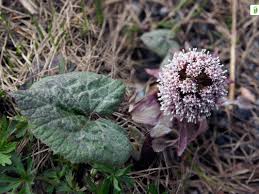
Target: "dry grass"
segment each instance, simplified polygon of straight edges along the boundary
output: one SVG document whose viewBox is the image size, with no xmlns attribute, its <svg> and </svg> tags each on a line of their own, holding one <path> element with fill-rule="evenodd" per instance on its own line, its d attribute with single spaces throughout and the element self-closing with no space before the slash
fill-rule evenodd
<svg viewBox="0 0 259 194">
<path fill-rule="evenodd" d="M 128 70 L 130 69 L 125 48 L 126 40 L 125 35 L 121 35 L 124 26 L 122 22 L 127 21 L 128 15 L 124 7 L 121 8 L 123 13 L 117 20 L 121 24 L 114 27 L 114 22 L 104 19 L 103 24 L 100 28 L 96 27 L 94 13 L 95 9 L 92 3 L 87 3 L 83 4 L 79 1 L 62 1 L 54 3 L 51 1 L 45 3 L 37 2 L 37 14 L 31 16 L 21 5 L 18 1 L 10 3 L 7 1 L 8 6 L 2 5 L 1 39 L 2 51 L 0 60 L 2 64 L 1 71 L 1 85 L 3 89 L 12 91 L 17 89 L 17 87 L 29 81 L 38 79 L 43 76 L 54 74 L 60 71 L 70 71 L 74 70 L 83 71 L 91 71 L 108 73 L 112 76 L 122 77 L 126 78 L 129 74 Z M 113 33 L 107 36 L 107 30 L 113 29 Z M 63 60 L 62 67 L 58 66 L 57 61 Z"/>
<path fill-rule="evenodd" d="M 14 91 L 21 87 L 25 88 L 33 82 L 44 76 L 59 73 L 73 71 L 93 71 L 124 80 L 128 83 L 136 82 L 133 75 L 135 66 L 149 63 L 146 58 L 141 59 L 142 55 L 136 60 L 132 57 L 137 48 L 143 48 L 138 36 L 144 31 L 149 31 L 160 26 L 165 25 L 175 31 L 178 41 L 182 47 L 191 47 L 206 48 L 215 52 L 229 68 L 231 56 L 230 50 L 235 49 L 236 62 L 232 62 L 231 66 L 235 65 L 236 72 L 230 71 L 236 82 L 236 96 L 240 85 L 247 88 L 259 98 L 259 63 L 258 57 L 259 47 L 259 17 L 249 16 L 249 4 L 255 2 L 243 0 L 237 1 L 236 36 L 236 44 L 231 49 L 231 26 L 233 21 L 230 0 L 174 1 L 160 0 L 141 1 L 106 0 L 103 4 L 103 23 L 101 24 L 102 17 L 97 15 L 93 1 L 66 0 L 52 1 L 32 1 L 33 5 L 23 5 L 18 1 L 6 1 L 1 1 L 0 43 L 2 49 L 0 55 L 0 80 L 1 88 L 7 91 Z M 258 128 L 258 104 L 251 111 L 253 116 L 249 119 L 244 119 L 233 110 L 228 113 L 217 114 L 211 119 L 210 130 L 196 141 L 186 152 L 182 158 L 177 158 L 173 150 L 168 150 L 158 155 L 151 165 L 142 170 L 133 171 L 131 175 L 135 181 L 135 187 L 128 193 L 145 193 L 149 184 L 154 183 L 159 184 L 161 190 L 166 188 L 173 193 L 217 193 L 245 194 L 250 193 L 259 193 L 259 175 Z M 45 167 L 52 158 L 46 147 L 38 142 L 34 146 L 35 153 L 31 153 L 37 163 L 37 168 Z M 127 102 L 123 108 L 114 116 L 120 124 L 126 127 L 133 126 L 138 128 L 144 133 L 148 133 L 148 128 L 139 125 L 131 120 L 127 111 Z M 165 7 L 168 11 L 160 18 L 154 14 L 161 7 Z M 27 143 L 23 142 L 21 150 Z"/>
</svg>

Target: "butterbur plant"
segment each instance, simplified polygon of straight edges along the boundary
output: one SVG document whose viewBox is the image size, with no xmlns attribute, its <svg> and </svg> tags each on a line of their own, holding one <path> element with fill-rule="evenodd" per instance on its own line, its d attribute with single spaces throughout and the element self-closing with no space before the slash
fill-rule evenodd
<svg viewBox="0 0 259 194">
<path fill-rule="evenodd" d="M 175 53 L 166 65 L 162 66 L 158 74 L 158 82 L 157 103 L 160 103 L 160 109 L 161 111 L 159 119 L 156 121 L 156 125 L 152 128 L 150 133 L 153 138 L 153 149 L 156 151 L 160 151 L 169 146 L 177 145 L 177 152 L 180 157 L 189 143 L 208 128 L 207 119 L 210 115 L 212 110 L 216 108 L 222 98 L 227 95 L 227 82 L 226 71 L 224 70 L 219 58 L 212 55 L 206 50 L 189 49 L 188 51 L 182 51 Z M 178 135 L 174 140 L 165 136 L 173 132 Z M 176 128 L 176 132 L 172 130 Z"/>
</svg>

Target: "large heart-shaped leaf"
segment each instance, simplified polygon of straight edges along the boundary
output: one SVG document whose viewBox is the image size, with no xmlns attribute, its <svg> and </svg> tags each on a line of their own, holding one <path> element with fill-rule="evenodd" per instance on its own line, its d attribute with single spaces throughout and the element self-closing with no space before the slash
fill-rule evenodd
<svg viewBox="0 0 259 194">
<path fill-rule="evenodd" d="M 105 76 L 87 72 L 75 72 L 65 74 L 47 77 L 42 79 L 34 84 L 29 90 L 15 92 L 13 95 L 22 113 L 29 118 L 29 120 L 33 126 L 32 133 L 43 142 L 47 144 L 55 153 L 59 153 L 72 162 L 96 162 L 114 164 L 123 164 L 128 158 L 132 148 L 124 131 L 121 127 L 111 121 L 104 119 L 100 119 L 96 120 L 90 119 L 93 114 L 97 114 L 103 116 L 111 114 L 119 105 L 124 95 L 125 87 L 121 81 L 111 79 Z"/>
</svg>

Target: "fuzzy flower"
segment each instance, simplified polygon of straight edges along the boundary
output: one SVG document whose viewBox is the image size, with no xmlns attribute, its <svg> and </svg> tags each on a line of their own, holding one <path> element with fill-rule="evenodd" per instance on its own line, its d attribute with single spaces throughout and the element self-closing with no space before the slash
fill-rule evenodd
<svg viewBox="0 0 259 194">
<path fill-rule="evenodd" d="M 174 54 L 173 58 L 169 62 L 168 64 L 161 68 L 158 81 L 159 92 L 158 94 L 161 105 L 161 109 L 166 115 L 170 115 L 179 119 L 182 121 L 184 120 L 188 122 L 196 123 L 200 121 L 204 118 L 210 116 L 211 110 L 215 108 L 219 99 L 227 95 L 226 71 L 223 70 L 223 65 L 221 65 L 218 57 L 214 57 L 206 50 L 197 51 L 197 49 L 190 49 L 186 52 L 182 51 Z"/>
</svg>

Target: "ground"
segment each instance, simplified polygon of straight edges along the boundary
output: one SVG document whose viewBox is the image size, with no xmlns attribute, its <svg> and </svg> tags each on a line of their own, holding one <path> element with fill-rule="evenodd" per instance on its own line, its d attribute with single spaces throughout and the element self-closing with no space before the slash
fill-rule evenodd
<svg viewBox="0 0 259 194">
<path fill-rule="evenodd" d="M 0 79 L 1 89 L 7 93 L 20 89 L 26 89 L 34 82 L 45 76 L 74 71 L 89 71 L 107 75 L 113 78 L 122 80 L 133 88 L 137 85 L 148 85 L 155 80 L 145 72 L 144 68 L 158 68 L 162 58 L 146 48 L 140 38 L 142 34 L 159 28 L 171 29 L 175 34 L 175 39 L 182 49 L 192 48 L 207 49 L 219 56 L 229 73 L 230 80 L 235 80 L 230 93 L 230 98 L 235 99 L 241 96 L 249 99 L 249 107 L 227 106 L 215 111 L 209 120 L 209 130 L 192 143 L 181 157 L 177 157 L 174 150 L 170 149 L 158 154 L 151 152 L 148 139 L 145 143 L 147 156 L 138 162 L 130 159 L 127 164 L 132 164 L 133 168 L 130 174 L 135 183 L 134 187 L 129 189 L 126 193 L 146 193 L 149 184 L 156 184 L 159 188 L 161 193 L 165 191 L 173 193 L 188 193 L 192 194 L 201 193 L 233 193 L 259 193 L 259 173 L 258 166 L 259 162 L 258 141 L 259 123 L 258 119 L 259 75 L 259 65 L 257 53 L 259 52 L 259 16 L 249 16 L 249 5 L 256 1 L 239 0 L 234 3 L 229 0 L 201 0 L 197 1 L 189 0 L 173 1 L 165 0 L 107 0 L 103 1 L 99 0 L 76 0 L 14 1 L 1 0 L 0 5 L 0 36 L 1 54 Z M 52 165 L 52 152 L 37 140 L 31 142 L 26 138 L 19 143 L 17 151 L 24 155 L 31 155 L 36 169 L 42 171 Z M 128 101 L 132 91 L 128 89 L 124 103 L 112 118 L 130 131 L 133 126 L 148 137 L 149 130 L 147 126 L 136 123 L 132 120 L 128 110 L 129 105 Z M 12 116 L 14 112 L 12 99 L 6 98 L 0 101 L 1 114 Z M 86 173 L 89 168 L 84 166 Z M 31 153 L 25 152 L 31 149 Z"/>
</svg>

